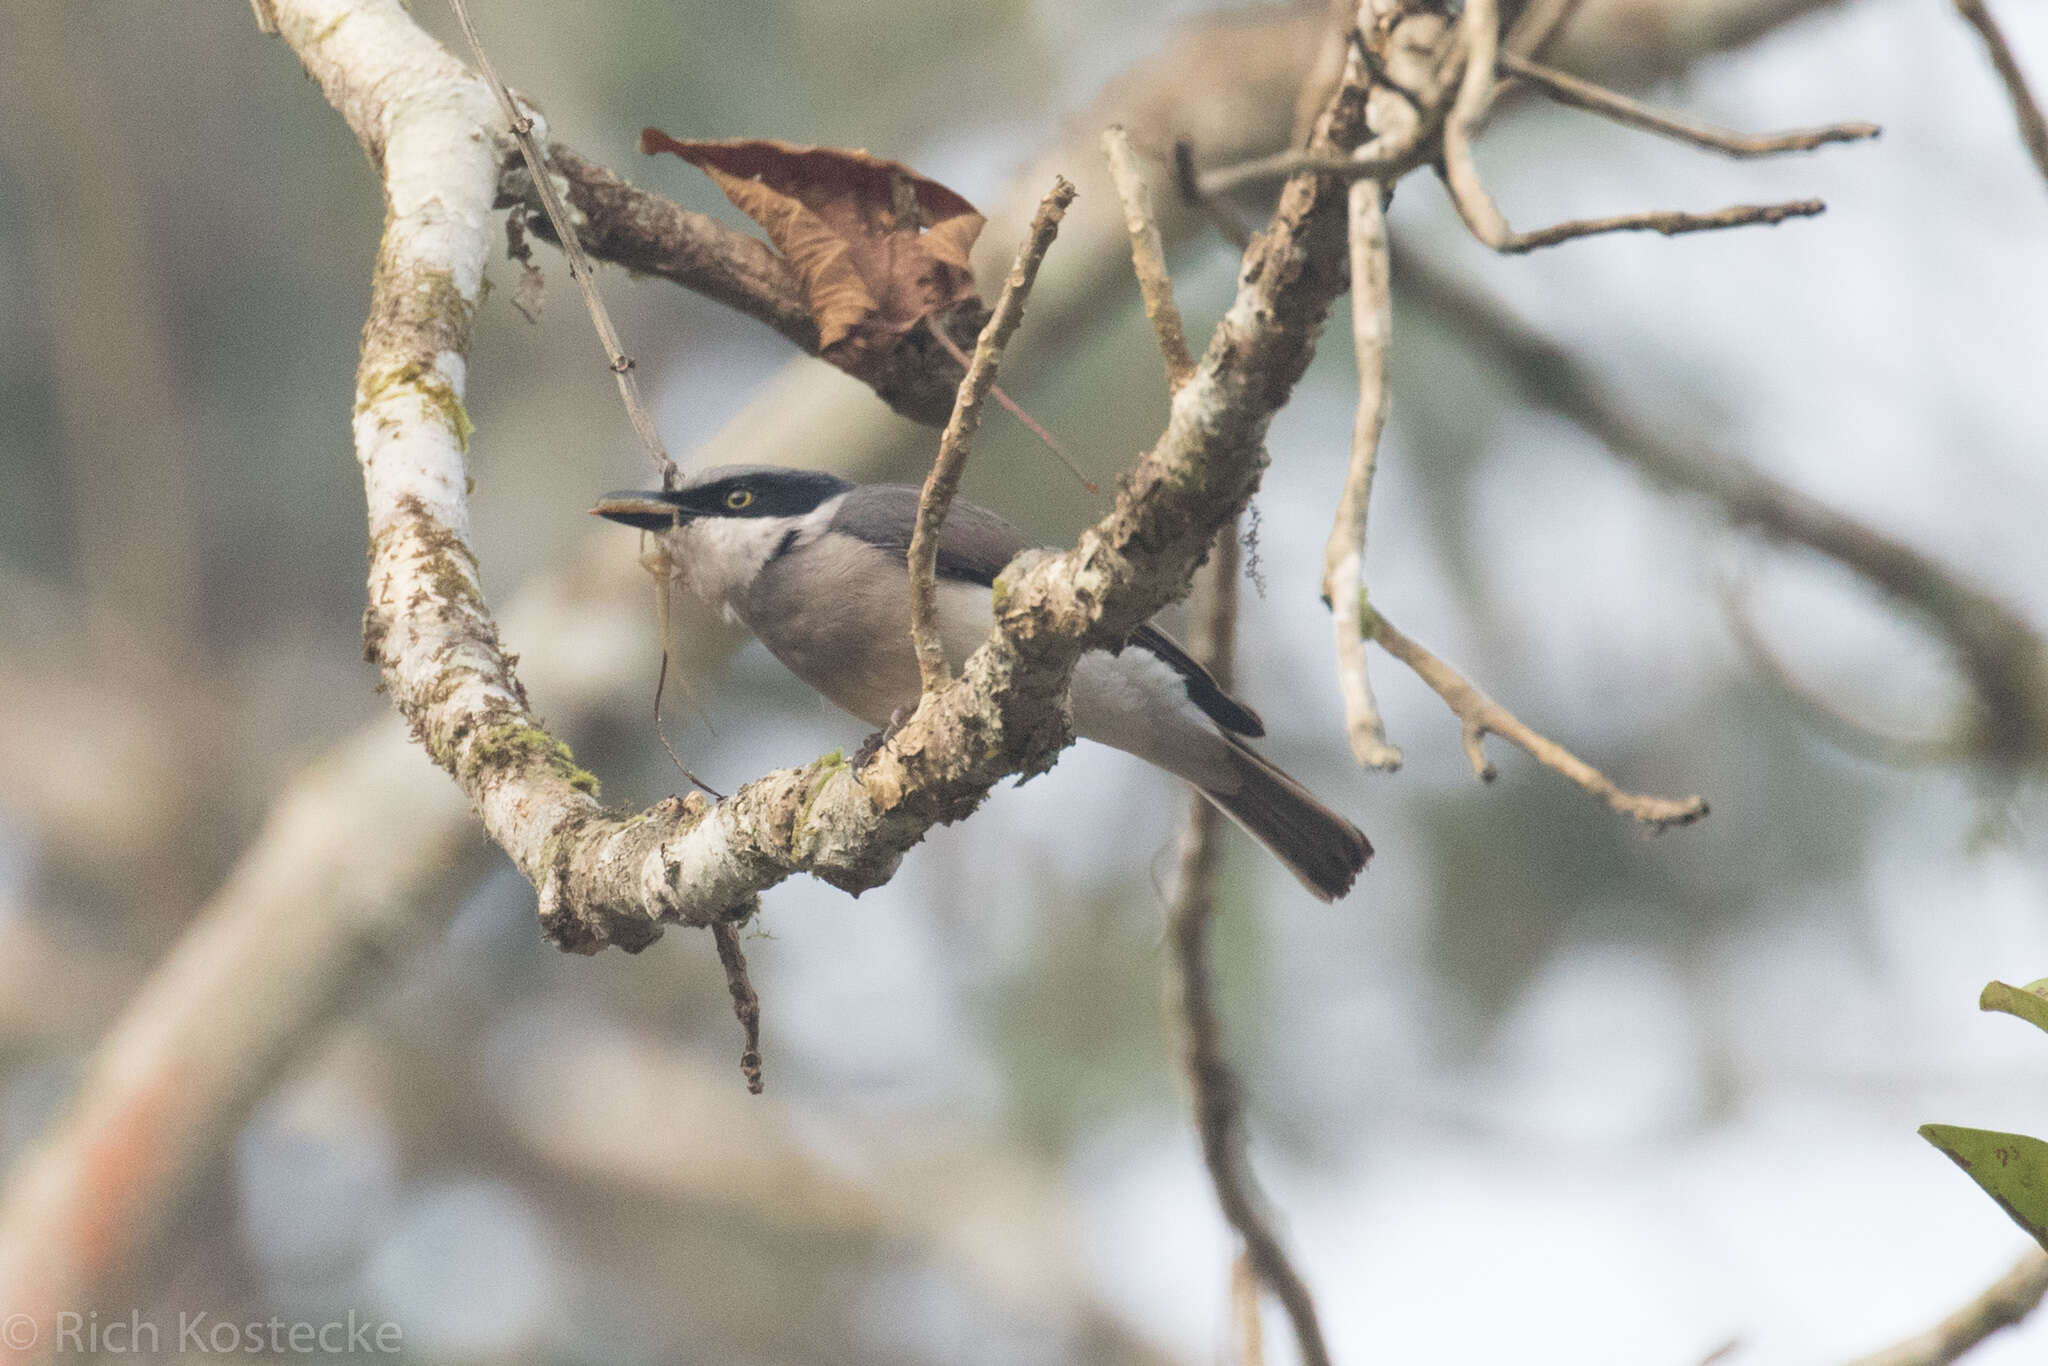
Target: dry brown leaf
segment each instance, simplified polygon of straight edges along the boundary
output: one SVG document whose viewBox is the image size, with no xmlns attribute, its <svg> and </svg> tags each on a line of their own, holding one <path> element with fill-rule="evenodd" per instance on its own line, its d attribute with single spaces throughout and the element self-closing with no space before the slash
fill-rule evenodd
<svg viewBox="0 0 2048 1366">
<path fill-rule="evenodd" d="M 962 196 L 896 162 L 858 151 L 807 147 L 770 140 L 679 141 L 651 127 L 642 132 L 642 152 L 672 152 L 709 174 L 734 204 L 759 224 L 802 281 L 824 353 L 857 349 L 907 333 L 926 319 L 965 301 L 978 302 L 968 255 L 985 219 Z"/>
</svg>

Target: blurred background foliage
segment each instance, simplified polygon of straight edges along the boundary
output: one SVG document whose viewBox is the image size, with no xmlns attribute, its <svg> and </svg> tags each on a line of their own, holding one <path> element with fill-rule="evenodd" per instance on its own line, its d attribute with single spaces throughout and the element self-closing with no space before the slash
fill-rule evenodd
<svg viewBox="0 0 2048 1366">
<path fill-rule="evenodd" d="M 1829 1361 L 1919 1327 L 1989 1279 L 2023 1243 L 1912 1131 L 1930 1117 L 2042 1132 L 2048 1059 L 1974 1014 L 1978 985 L 2048 973 L 2048 875 L 2034 783 L 1939 767 L 1900 771 L 1824 741 L 1745 660 L 1724 615 L 1731 584 L 1796 673 L 1852 712 L 1908 734 L 1937 729 L 1962 698 L 1941 650 L 1833 568 L 1732 535 L 1709 509 L 1655 492 L 1569 423 L 1529 412 L 1438 320 L 1397 297 L 1393 425 L 1373 514 L 1374 598 L 1498 699 L 1632 789 L 1709 797 L 1708 822 L 1652 840 L 1509 750 L 1492 787 L 1474 783 L 1437 699 L 1375 656 L 1401 773 L 1359 774 L 1345 755 L 1316 583 L 1355 396 L 1344 317 L 1272 436 L 1240 675 L 1279 760 L 1367 827 L 1382 852 L 1356 896 L 1323 909 L 1243 841 L 1229 848 L 1217 969 L 1268 1178 L 1344 1358 L 1685 1363 L 1740 1335 L 1748 1363 Z M 235 1317 L 366 1312 L 399 1321 L 417 1361 L 1213 1361 L 1225 1336 L 1229 1246 L 1202 1179 L 1160 1010 L 1161 913 L 1178 793 L 1119 756 L 1081 751 L 914 853 L 899 880 L 857 903 L 810 883 L 777 889 L 748 948 L 765 1002 L 768 1099 L 741 1093 L 733 1021 L 707 944 L 679 933 L 640 957 L 565 958 L 539 942 L 531 890 L 476 833 L 449 876 L 468 889 L 279 1083 L 131 1286 L 133 1297 Z M 60 1109 L 97 1037 L 225 875 L 288 777 L 387 711 L 360 648 L 362 501 L 347 430 L 356 342 L 381 215 L 376 178 L 343 124 L 242 7 L 89 1 L 0 11 L 0 647 L 0 1158 L 16 1159 Z M 1514 220 L 1823 194 L 1823 220 L 1677 241 L 1609 239 L 1498 261 L 1467 240 L 1426 175 L 1401 186 L 1395 247 L 1457 274 L 1573 348 L 1640 414 L 1727 447 L 1920 546 L 2048 621 L 2042 341 L 2048 310 L 2048 210 L 1975 43 L 1942 5 L 1855 0 L 1693 62 L 1650 61 L 1656 98 L 1744 129 L 1873 118 L 1884 140 L 1781 163 L 1725 164 L 1564 111 L 1513 105 L 1481 151 Z M 864 147 L 908 162 L 991 208 L 1117 72 L 1159 54 L 1198 6 L 1062 0 L 473 5 L 500 67 L 578 150 L 702 211 L 732 216 L 708 181 L 634 153 L 639 128 Z M 475 538 L 494 601 L 538 574 L 588 574 L 591 496 L 647 477 L 565 273 L 545 250 L 550 306 L 537 327 L 512 312 L 502 263 L 471 356 Z M 789 362 L 770 332 L 671 288 L 609 272 L 603 284 L 679 455 L 709 439 Z M 1159 430 L 1164 384 L 1132 287 L 1003 378 L 1105 483 Z M 721 787 L 862 738 L 752 647 L 669 709 L 691 767 Z M 570 735 L 610 800 L 641 804 L 679 785 L 650 732 L 655 620 L 621 532 L 599 543 L 635 637 L 634 670 Z M 967 494 L 1056 541 L 1094 507 L 1012 422 L 991 422 Z M 1173 256 L 1190 321 L 1215 319 L 1232 290 L 1233 253 L 1207 238 Z M 2014 41 L 2048 70 L 2048 21 L 2012 3 Z M 904 422 L 890 472 L 916 478 L 933 441 Z M 1984 1363 L 2032 1360 L 2048 1341 L 2039 1327 L 1993 1343 Z M 760 461 L 833 465 L 832 449 L 758 449 Z"/>
</svg>

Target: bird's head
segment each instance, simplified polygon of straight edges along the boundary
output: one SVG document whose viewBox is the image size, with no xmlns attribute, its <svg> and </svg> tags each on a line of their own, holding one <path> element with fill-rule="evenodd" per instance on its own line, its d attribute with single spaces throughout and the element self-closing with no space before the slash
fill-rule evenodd
<svg viewBox="0 0 2048 1366">
<path fill-rule="evenodd" d="M 604 495 L 591 510 L 593 514 L 646 531 L 663 532 L 682 525 L 714 519 L 761 521 L 773 519 L 800 519 L 814 513 L 823 503 L 850 490 L 854 485 L 830 473 L 769 466 L 723 466 L 705 471 L 675 490 L 617 491 Z"/>
</svg>

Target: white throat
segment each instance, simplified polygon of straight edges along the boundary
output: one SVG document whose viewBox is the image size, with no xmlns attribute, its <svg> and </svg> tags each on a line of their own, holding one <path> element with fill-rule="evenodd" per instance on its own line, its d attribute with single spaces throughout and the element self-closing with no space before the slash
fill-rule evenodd
<svg viewBox="0 0 2048 1366">
<path fill-rule="evenodd" d="M 728 620 L 739 624 L 753 583 L 767 563 L 781 553 L 807 543 L 823 533 L 846 495 L 840 494 L 800 517 L 703 517 L 687 523 L 666 534 L 667 544 L 678 577 L 692 593 L 720 609 Z"/>
</svg>

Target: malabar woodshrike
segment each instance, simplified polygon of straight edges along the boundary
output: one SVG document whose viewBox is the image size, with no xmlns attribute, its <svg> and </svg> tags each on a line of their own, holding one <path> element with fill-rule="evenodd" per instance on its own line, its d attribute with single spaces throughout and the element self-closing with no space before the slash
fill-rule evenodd
<svg viewBox="0 0 2048 1366">
<path fill-rule="evenodd" d="M 723 467 L 704 471 L 675 491 L 608 493 L 593 513 L 659 535 L 679 577 L 697 594 L 749 629 L 795 675 L 841 708 L 879 729 L 916 708 L 922 685 L 910 637 L 907 552 L 920 495 L 913 485 L 855 484 L 827 473 L 775 467 Z M 1123 648 L 1085 653 L 1073 671 L 1069 697 L 1073 733 L 1137 756 L 1186 780 L 1276 856 L 1315 895 L 1329 901 L 1346 894 L 1372 851 L 1366 836 L 1246 743 L 1265 731 L 1258 715 L 1228 694 L 1166 634 L 1148 622 L 1132 633 Z M 956 669 L 991 633 L 994 579 L 1028 543 L 1012 525 L 984 509 L 955 500 L 941 533 L 936 572 L 938 624 L 945 654 Z"/>
</svg>

